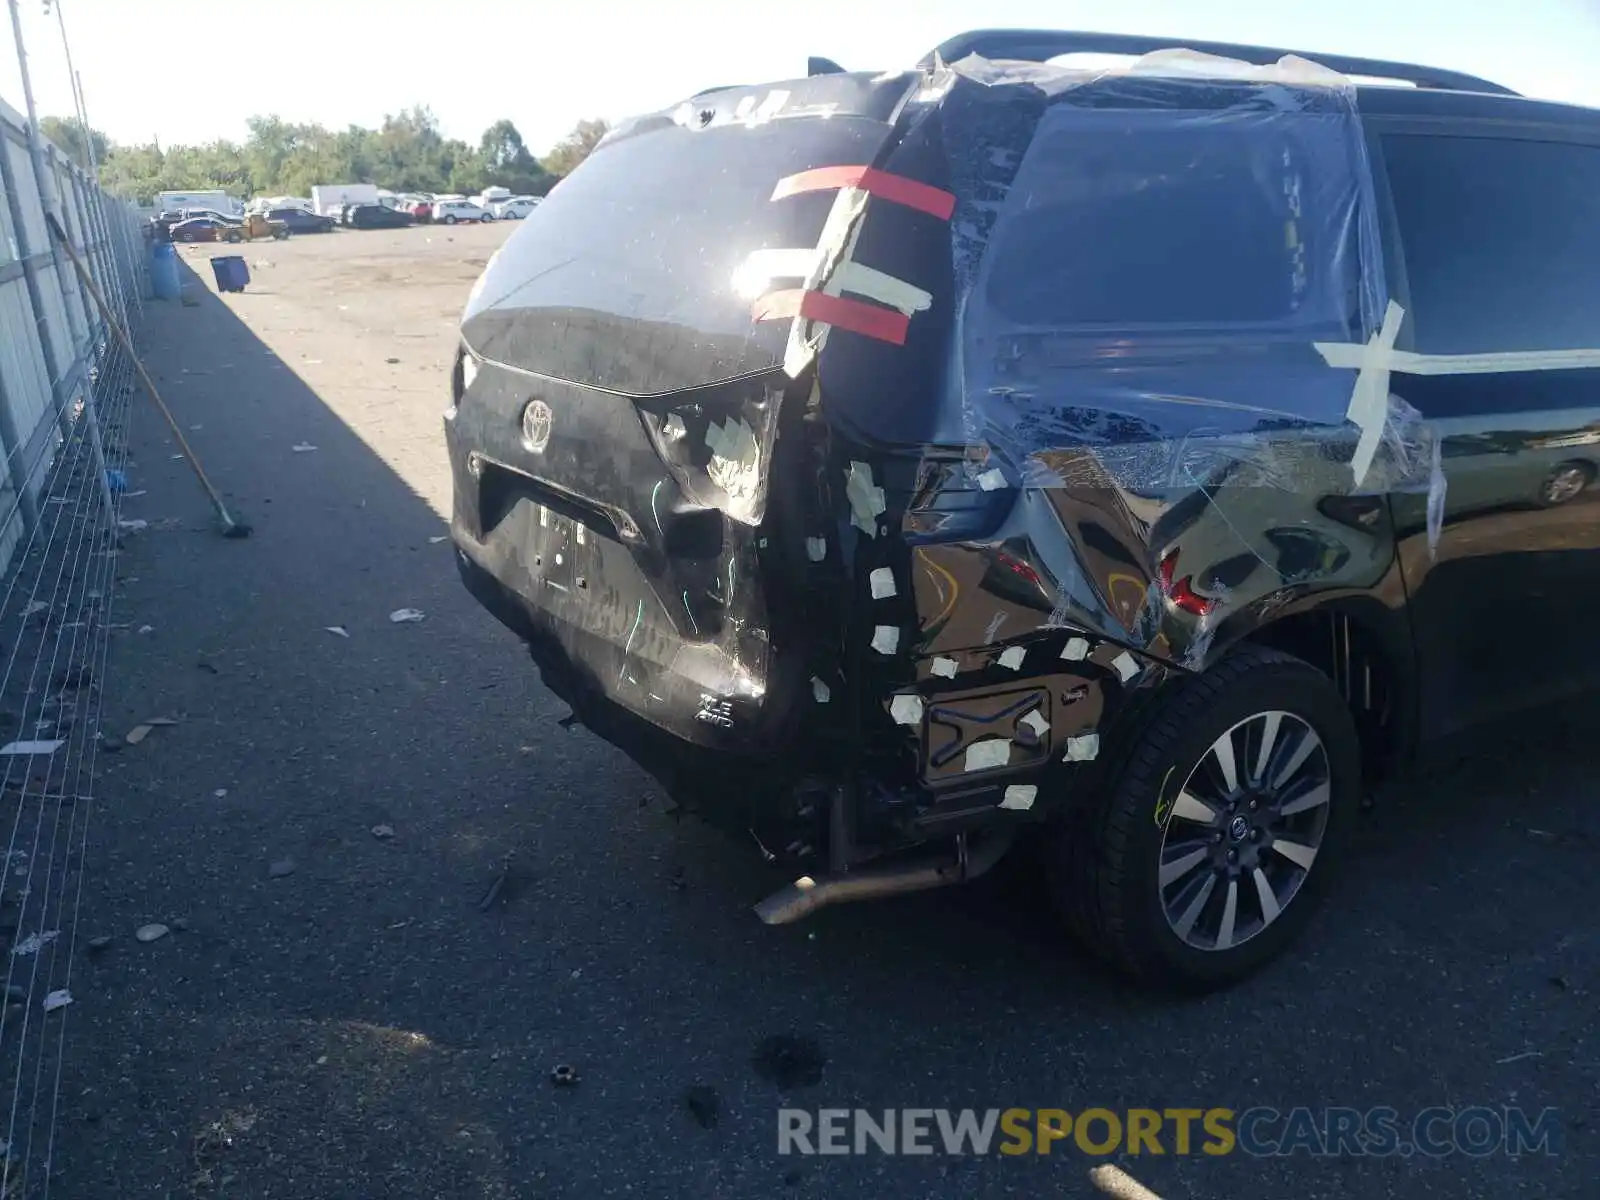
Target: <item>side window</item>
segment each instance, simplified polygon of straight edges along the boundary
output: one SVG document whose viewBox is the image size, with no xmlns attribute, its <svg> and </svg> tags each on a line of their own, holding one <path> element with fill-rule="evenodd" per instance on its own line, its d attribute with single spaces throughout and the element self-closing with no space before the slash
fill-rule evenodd
<svg viewBox="0 0 1600 1200">
<path fill-rule="evenodd" d="M 1600 348 L 1600 147 L 1503 138 L 1386 134 L 1381 139 L 1410 294 L 1407 330 L 1412 348 L 1419 353 L 1444 355 Z"/>
</svg>

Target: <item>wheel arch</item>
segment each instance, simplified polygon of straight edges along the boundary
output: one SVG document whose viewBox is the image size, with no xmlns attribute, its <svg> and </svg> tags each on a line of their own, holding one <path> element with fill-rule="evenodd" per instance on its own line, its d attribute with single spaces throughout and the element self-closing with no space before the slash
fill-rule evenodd
<svg viewBox="0 0 1600 1200">
<path fill-rule="evenodd" d="M 1345 596 L 1282 612 L 1256 626 L 1240 642 L 1274 649 L 1303 660 L 1326 676 L 1347 702 L 1361 739 L 1364 773 L 1369 782 L 1384 778 L 1415 753 L 1417 741 L 1415 664 L 1405 618 L 1370 596 Z"/>
</svg>

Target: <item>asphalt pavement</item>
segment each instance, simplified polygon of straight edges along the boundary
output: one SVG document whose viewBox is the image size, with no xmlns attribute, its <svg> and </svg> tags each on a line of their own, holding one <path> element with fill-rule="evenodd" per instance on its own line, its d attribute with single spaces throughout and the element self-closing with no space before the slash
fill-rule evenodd
<svg viewBox="0 0 1600 1200">
<path fill-rule="evenodd" d="M 257 279 L 243 295 L 148 308 L 140 342 L 178 420 L 254 536 L 224 541 L 153 408 L 133 420 L 128 513 L 152 522 L 122 552 L 106 705 L 115 732 L 157 714 L 179 721 L 101 761 L 78 936 L 117 939 L 75 977 L 51 1191 L 62 1197 L 767 1197 L 1088 1196 L 1090 1158 L 1066 1141 L 1049 1156 L 785 1156 L 778 1153 L 779 1108 L 1394 1108 L 1404 1119 L 1431 1106 L 1559 1109 L 1560 1152 L 1522 1157 L 1143 1154 L 1113 1158 L 1165 1199 L 1592 1197 L 1598 1193 L 1600 840 L 1592 712 L 1487 733 L 1471 754 L 1388 790 L 1364 824 L 1343 881 L 1301 947 L 1252 983 L 1202 1000 L 1171 1000 L 1130 989 L 1072 950 L 1016 870 L 955 891 L 833 910 L 792 928 L 763 928 L 748 907 L 779 883 L 749 845 L 672 816 L 645 774 L 581 728 L 568 731 L 517 643 L 466 596 L 452 567 L 440 425 L 453 316 L 500 229 L 331 235 L 248 249 Z M 132 936 L 149 921 L 174 930 L 150 944 Z M 773 1037 L 801 1048 L 774 1064 Z"/>
</svg>

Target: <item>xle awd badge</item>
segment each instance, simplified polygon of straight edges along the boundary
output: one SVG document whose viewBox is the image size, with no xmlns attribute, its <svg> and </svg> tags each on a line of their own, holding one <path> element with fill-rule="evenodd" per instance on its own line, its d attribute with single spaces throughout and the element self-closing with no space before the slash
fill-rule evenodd
<svg viewBox="0 0 1600 1200">
<path fill-rule="evenodd" d="M 522 415 L 522 431 L 525 444 L 533 453 L 542 452 L 550 440 L 553 421 L 553 411 L 547 403 L 539 399 L 533 399 L 527 404 Z"/>
</svg>

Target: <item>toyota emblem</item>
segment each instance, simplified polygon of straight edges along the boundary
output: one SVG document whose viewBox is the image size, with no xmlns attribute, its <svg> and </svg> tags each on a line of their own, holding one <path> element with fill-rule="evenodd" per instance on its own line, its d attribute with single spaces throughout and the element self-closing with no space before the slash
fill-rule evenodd
<svg viewBox="0 0 1600 1200">
<path fill-rule="evenodd" d="M 525 407 L 522 418 L 522 428 L 524 440 L 528 448 L 534 452 L 542 452 L 550 441 L 553 419 L 553 412 L 549 405 L 540 399 L 533 399 Z"/>
</svg>

